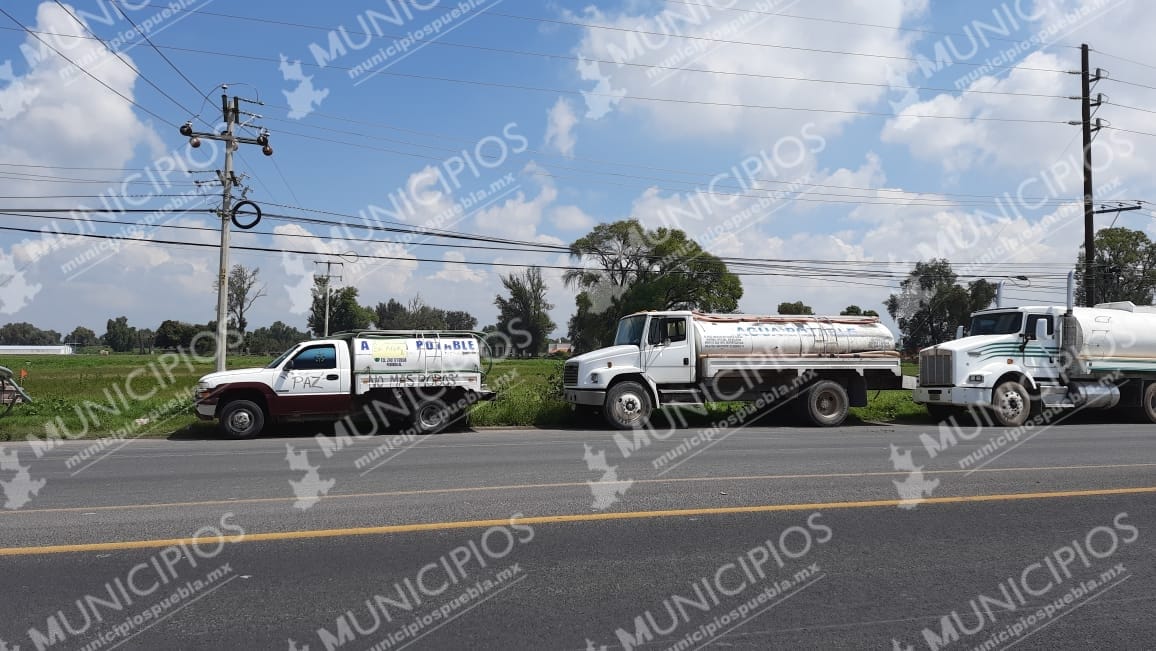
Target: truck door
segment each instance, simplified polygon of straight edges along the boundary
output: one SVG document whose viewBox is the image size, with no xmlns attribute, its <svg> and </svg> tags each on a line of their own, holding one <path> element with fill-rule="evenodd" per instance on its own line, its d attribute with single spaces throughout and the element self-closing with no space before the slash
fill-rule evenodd
<svg viewBox="0 0 1156 651">
<path fill-rule="evenodd" d="M 1023 366 L 1030 371 L 1035 379 L 1054 379 L 1059 377 L 1058 362 L 1058 345 L 1054 320 L 1052 315 L 1032 314 L 1028 316 L 1025 328 L 1026 342 L 1023 352 Z M 1046 320 L 1047 326 L 1047 336 L 1041 341 L 1036 340 L 1036 334 L 1037 322 L 1041 320 Z"/>
<path fill-rule="evenodd" d="M 328 342 L 307 345 L 286 361 L 276 379 L 273 387 L 280 403 L 278 411 L 286 415 L 338 413 L 349 409 L 350 402 L 348 378 L 350 374 L 348 362 L 343 365 L 338 361 L 348 357 L 347 351 L 338 349 L 338 343 Z"/>
<path fill-rule="evenodd" d="M 694 353 L 688 337 L 689 317 L 682 316 L 674 317 L 655 316 L 650 319 L 647 334 L 642 351 L 644 372 L 657 384 L 682 384 L 694 382 Z"/>
</svg>

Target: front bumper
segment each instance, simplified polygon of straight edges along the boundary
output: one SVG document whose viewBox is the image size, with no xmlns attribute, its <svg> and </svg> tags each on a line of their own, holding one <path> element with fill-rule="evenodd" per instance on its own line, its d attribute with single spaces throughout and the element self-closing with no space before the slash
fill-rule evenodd
<svg viewBox="0 0 1156 651">
<path fill-rule="evenodd" d="M 197 402 L 194 406 L 195 413 L 200 420 L 214 420 L 216 413 L 216 403 L 210 404 L 202 402 Z"/>
<path fill-rule="evenodd" d="M 571 404 L 589 406 L 602 406 L 605 402 L 606 391 L 604 390 L 569 388 L 564 388 L 563 392 L 565 401 Z"/>
<path fill-rule="evenodd" d="M 991 403 L 991 389 L 983 387 L 917 387 L 913 392 L 913 402 L 920 404 L 953 405 L 959 406 L 974 405 L 986 405 Z"/>
</svg>

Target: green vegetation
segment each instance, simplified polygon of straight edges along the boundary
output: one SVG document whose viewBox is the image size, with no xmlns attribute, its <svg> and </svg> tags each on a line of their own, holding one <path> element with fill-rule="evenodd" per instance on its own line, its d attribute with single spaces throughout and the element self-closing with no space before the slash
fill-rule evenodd
<svg viewBox="0 0 1156 651">
<path fill-rule="evenodd" d="M 31 435 L 42 437 L 53 427 L 63 435 L 94 437 L 120 433 L 130 436 L 162 436 L 188 429 L 207 434 L 211 430 L 193 416 L 191 394 L 197 380 L 214 369 L 211 359 L 196 360 L 163 355 L 116 354 L 107 356 L 96 355 L 0 357 L 0 366 L 28 370 L 28 378 L 21 383 L 36 402 L 16 406 L 6 418 L 0 419 L 0 440 L 22 440 Z M 490 386 L 501 387 L 496 400 L 476 405 L 471 414 L 472 426 L 518 426 L 561 427 L 601 423 L 596 419 L 572 411 L 560 394 L 563 359 L 512 359 L 496 363 L 486 381 Z M 852 410 L 853 417 L 865 421 L 908 422 L 928 419 L 924 408 L 911 402 L 910 391 L 885 391 L 872 394 L 869 406 Z M 666 409 L 657 416 L 691 427 L 704 427 L 744 408 L 742 403 L 720 403 L 704 409 L 685 408 L 677 415 Z M 264 366 L 272 357 L 229 357 L 229 368 Z M 786 410 L 766 417 L 767 424 L 792 422 Z M 915 373 L 914 365 L 904 364 L 904 373 Z"/>
</svg>

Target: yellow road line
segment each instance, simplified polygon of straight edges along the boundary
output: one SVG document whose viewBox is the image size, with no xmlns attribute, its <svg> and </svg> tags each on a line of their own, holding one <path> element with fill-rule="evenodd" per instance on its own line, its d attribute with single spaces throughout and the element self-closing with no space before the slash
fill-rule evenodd
<svg viewBox="0 0 1156 651">
<path fill-rule="evenodd" d="M 244 504 L 295 502 L 297 497 L 270 497 L 196 501 L 34 509 L 0 510 L 0 517 L 42 513 L 79 512 L 229 505 Z M 588 482 L 567 482 L 460 487 L 340 494 L 318 496 L 323 501 L 346 499 L 462 493 L 467 492 L 504 491 L 555 488 L 586 487 Z M 895 476 L 905 477 L 909 475 L 909 471 L 880 471 L 878 472 L 726 476 L 623 480 L 620 484 L 630 480 L 635 484 L 669 484 L 693 482 L 757 481 L 800 479 L 826 479 Z M 1063 466 L 970 469 L 958 470 L 923 470 L 924 475 L 980 473 L 1035 472 L 1045 471 L 1109 469 L 1155 467 L 1156 463 L 1137 463 L 1132 464 L 1079 465 Z"/>
<path fill-rule="evenodd" d="M 784 504 L 628 512 L 556 515 L 516 518 L 423 523 L 350 528 L 258 533 L 234 537 L 224 536 L 128 541 L 29 547 L 0 548 L 0 556 L 38 555 L 75 552 L 112 551 L 194 544 L 240 543 L 345 537 L 508 526 L 513 522 L 524 525 L 735 514 L 746 514 L 789 511 L 895 507 L 909 502 L 893 499 L 847 502 Z M 926 505 L 988 502 L 1156 493 L 1156 486 L 1144 487 L 945 497 L 928 498 L 917 502 Z"/>
</svg>

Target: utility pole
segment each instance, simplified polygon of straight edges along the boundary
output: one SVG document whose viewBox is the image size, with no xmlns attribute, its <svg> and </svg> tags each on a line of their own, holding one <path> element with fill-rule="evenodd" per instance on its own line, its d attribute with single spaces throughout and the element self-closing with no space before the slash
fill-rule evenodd
<svg viewBox="0 0 1156 651">
<path fill-rule="evenodd" d="M 1090 307 L 1096 304 L 1095 281 L 1095 261 L 1094 224 L 1092 154 L 1092 134 L 1100 129 L 1100 119 L 1093 126 L 1092 117 L 1093 109 L 1100 106 L 1102 98 L 1099 94 L 1094 101 L 1091 96 L 1092 83 L 1101 80 L 1102 70 L 1097 67 L 1094 78 L 1090 72 L 1089 57 L 1089 47 L 1086 43 L 1081 45 L 1081 119 L 1083 147 L 1083 190 L 1085 263 L 1084 278 L 1085 300 L 1086 306 Z"/>
<path fill-rule="evenodd" d="M 324 304 L 324 338 L 329 336 L 331 280 L 335 278 L 340 282 L 342 279 L 342 275 L 332 275 L 332 269 L 335 265 L 343 270 L 343 263 L 331 261 L 315 261 L 314 264 L 322 264 L 326 265 L 326 274 L 318 276 L 325 279 L 324 286 L 325 297 Z"/>
<path fill-rule="evenodd" d="M 199 147 L 201 138 L 224 142 L 225 152 L 224 170 L 218 170 L 217 175 L 222 187 L 222 198 L 221 207 L 218 214 L 221 220 L 220 256 L 219 260 L 216 347 L 216 371 L 225 371 L 226 364 L 228 315 L 227 311 L 229 260 L 229 225 L 232 218 L 232 189 L 238 183 L 233 170 L 233 154 L 239 147 L 239 143 L 261 145 L 264 155 L 271 156 L 273 151 L 268 142 L 268 132 L 263 128 L 255 139 L 236 135 L 236 126 L 248 126 L 240 123 L 240 102 L 245 101 L 257 104 L 262 102 L 233 97 L 231 103 L 226 91 L 228 87 L 222 84 L 221 106 L 225 127 L 221 133 L 194 132 L 190 121 L 180 127 L 180 134 L 190 138 L 191 147 Z M 257 119 L 261 116 L 249 113 L 243 114 Z"/>
</svg>

